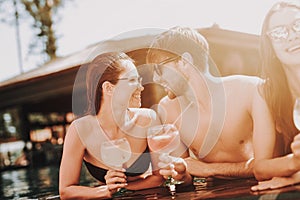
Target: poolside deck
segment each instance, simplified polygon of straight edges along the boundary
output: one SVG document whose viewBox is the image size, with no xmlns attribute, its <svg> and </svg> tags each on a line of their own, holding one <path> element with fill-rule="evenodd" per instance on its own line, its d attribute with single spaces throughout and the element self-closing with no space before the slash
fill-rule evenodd
<svg viewBox="0 0 300 200">
<path fill-rule="evenodd" d="M 258 182 L 254 179 L 247 179 L 225 180 L 215 179 L 209 181 L 205 183 L 195 183 L 194 186 L 189 187 L 185 188 L 179 188 L 177 194 L 172 198 L 167 189 L 165 188 L 156 188 L 144 190 L 136 191 L 130 191 L 122 195 L 117 196 L 113 199 L 176 199 L 178 200 L 185 199 L 183 200 L 194 199 L 192 200 L 201 199 L 241 199 L 252 200 L 256 199 L 259 200 L 296 199 L 300 199 L 300 185 L 291 186 L 279 189 L 273 190 L 269 190 L 258 192 L 252 192 L 249 188 Z"/>
</svg>

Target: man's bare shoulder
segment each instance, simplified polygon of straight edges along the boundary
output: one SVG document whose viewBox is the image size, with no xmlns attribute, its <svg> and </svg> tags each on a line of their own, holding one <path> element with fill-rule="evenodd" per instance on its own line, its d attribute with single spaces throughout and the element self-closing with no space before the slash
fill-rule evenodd
<svg viewBox="0 0 300 200">
<path fill-rule="evenodd" d="M 259 77 L 255 76 L 238 75 L 235 75 L 231 76 L 225 77 L 223 82 L 225 90 L 225 91 L 228 95 L 227 96 L 229 102 L 231 102 L 231 105 L 236 104 L 238 101 L 241 107 L 242 106 L 248 110 L 248 111 L 252 110 L 253 103 L 258 101 L 255 100 L 260 98 L 259 88 L 264 82 L 264 80 Z"/>
<path fill-rule="evenodd" d="M 245 91 L 249 89 L 250 90 L 252 89 L 254 91 L 253 89 L 255 89 L 260 85 L 264 83 L 264 80 L 259 77 L 255 76 L 237 75 L 231 75 L 233 76 L 222 77 L 222 81 L 225 87 L 226 88 L 232 90 L 233 88 L 237 90 L 239 90 L 240 89 Z"/>
</svg>

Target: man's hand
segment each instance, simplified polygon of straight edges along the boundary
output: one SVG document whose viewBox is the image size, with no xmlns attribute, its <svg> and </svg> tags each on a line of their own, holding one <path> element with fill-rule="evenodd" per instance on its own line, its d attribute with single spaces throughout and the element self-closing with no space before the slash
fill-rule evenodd
<svg viewBox="0 0 300 200">
<path fill-rule="evenodd" d="M 163 154 L 159 157 L 160 161 L 157 165 L 161 168 L 159 172 L 165 179 L 168 179 L 169 176 L 172 176 L 175 180 L 182 181 L 186 178 L 187 173 L 186 166 L 184 159 L 176 157 L 173 157 L 166 154 Z"/>
</svg>

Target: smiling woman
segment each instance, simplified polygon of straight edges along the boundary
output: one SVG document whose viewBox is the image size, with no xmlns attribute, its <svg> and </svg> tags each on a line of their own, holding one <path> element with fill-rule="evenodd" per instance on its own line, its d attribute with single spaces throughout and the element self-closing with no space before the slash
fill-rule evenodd
<svg viewBox="0 0 300 200">
<path fill-rule="evenodd" d="M 299 174 L 300 166 L 299 143 L 300 139 L 299 132 L 296 128 L 293 121 L 293 107 L 296 100 L 300 95 L 300 6 L 299 1 L 295 1 L 295 3 L 279 2 L 272 7 L 266 16 L 262 30 L 262 39 L 261 48 L 263 63 L 263 70 L 266 81 L 262 87 L 261 91 L 268 104 L 270 110 L 275 123 L 274 128 L 276 131 L 276 144 L 270 146 L 273 148 L 267 148 L 265 147 L 273 141 L 265 141 L 260 150 L 264 152 L 271 152 L 276 158 L 264 159 L 258 160 L 254 169 L 256 178 L 261 181 L 272 179 L 271 181 L 264 181 L 259 183 L 259 185 L 252 188 L 254 190 L 261 190 L 271 188 L 276 188 L 300 182 Z"/>
<path fill-rule="evenodd" d="M 63 153 L 60 170 L 60 178 L 59 187 L 61 199 L 80 198 L 110 198 L 118 189 L 123 188 L 135 190 L 149 188 L 159 186 L 162 182 L 163 178 L 158 174 L 156 164 L 149 153 L 146 135 L 148 127 L 160 123 L 154 111 L 140 108 L 141 104 L 141 93 L 144 89 L 140 77 L 132 59 L 124 53 L 111 52 L 98 55 L 87 67 L 86 80 L 88 103 L 88 107 L 86 115 L 73 121 L 68 130 L 65 140 Z M 100 182 L 100 186 L 92 188 L 78 185 L 80 180 L 80 172 L 82 161 L 84 162 L 92 176 Z M 122 166 L 112 166 L 102 157 L 104 148 L 104 142 L 112 151 L 115 147 L 114 155 L 120 153 L 127 156 Z M 117 141 L 126 141 L 127 148 L 121 145 L 113 145 Z M 152 167 L 153 171 L 149 173 L 150 162 Z"/>
</svg>

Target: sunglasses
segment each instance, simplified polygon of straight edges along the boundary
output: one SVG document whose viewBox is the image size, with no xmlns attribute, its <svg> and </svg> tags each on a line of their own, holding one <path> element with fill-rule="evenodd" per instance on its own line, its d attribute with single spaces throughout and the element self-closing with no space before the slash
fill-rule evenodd
<svg viewBox="0 0 300 200">
<path fill-rule="evenodd" d="M 179 59 L 181 56 L 177 55 L 179 56 L 172 57 L 162 61 L 163 62 L 157 63 L 159 64 L 154 64 L 154 71 L 158 76 L 162 76 L 162 66 L 168 63 L 170 63 Z"/>
<path fill-rule="evenodd" d="M 291 30 L 293 30 L 296 34 L 300 34 L 300 19 L 296 19 L 292 24 L 288 25 L 284 25 L 278 26 L 267 32 L 267 34 L 272 41 L 279 42 L 283 42 L 287 40 L 289 36 Z"/>
</svg>

